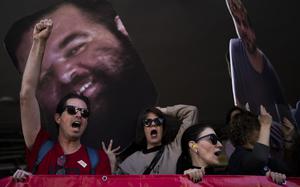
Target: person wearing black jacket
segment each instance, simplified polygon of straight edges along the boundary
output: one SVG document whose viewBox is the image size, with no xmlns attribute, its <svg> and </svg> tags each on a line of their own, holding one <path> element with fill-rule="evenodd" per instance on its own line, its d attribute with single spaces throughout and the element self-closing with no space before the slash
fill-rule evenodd
<svg viewBox="0 0 300 187">
<path fill-rule="evenodd" d="M 280 174 L 286 172 L 285 166 L 280 162 L 278 160 L 270 159 L 270 150 L 269 146 L 270 138 L 270 130 L 272 122 L 272 116 L 267 112 L 263 106 L 261 106 L 261 112 L 258 118 L 253 114 L 251 112 L 245 111 L 235 115 L 232 120 L 230 126 L 230 139 L 232 143 L 235 147 L 235 149 L 229 160 L 229 163 L 227 169 L 228 174 L 235 175 L 262 175 L 271 176 L 274 182 L 282 185 L 285 181 L 286 177 L 284 174 Z"/>
</svg>

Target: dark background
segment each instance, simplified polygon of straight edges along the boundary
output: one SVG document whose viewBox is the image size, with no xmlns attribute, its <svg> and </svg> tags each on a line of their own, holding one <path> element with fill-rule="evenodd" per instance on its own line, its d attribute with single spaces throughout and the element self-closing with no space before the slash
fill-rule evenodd
<svg viewBox="0 0 300 187">
<path fill-rule="evenodd" d="M 142 58 L 159 94 L 158 103 L 163 106 L 182 103 L 195 105 L 199 108 L 201 120 L 207 120 L 222 124 L 227 110 L 233 105 L 230 77 L 228 71 L 225 56 L 230 38 L 236 37 L 234 26 L 224 0 L 209 0 L 203 1 L 195 0 L 109 0 L 120 16 L 131 37 L 133 43 Z M 293 107 L 298 99 L 300 94 L 299 73 L 299 61 L 300 57 L 299 46 L 300 39 L 299 25 L 300 15 L 297 11 L 299 4 L 297 0 L 284 1 L 274 0 L 245 0 L 244 2 L 256 33 L 258 46 L 269 58 L 276 70 L 281 80 L 288 101 Z M 4 151 L 4 147 L 21 141 L 18 99 L 21 78 L 15 69 L 2 44 L 0 52 L 0 153 Z M 58 0 L 32 0 L 28 1 L 12 0 L 1 0 L 0 4 L 1 38 L 2 42 L 8 29 L 14 21 L 41 8 L 46 7 Z M 8 141 L 2 137 L 17 137 Z M 0 155 L 0 163 L 6 158 Z"/>
</svg>

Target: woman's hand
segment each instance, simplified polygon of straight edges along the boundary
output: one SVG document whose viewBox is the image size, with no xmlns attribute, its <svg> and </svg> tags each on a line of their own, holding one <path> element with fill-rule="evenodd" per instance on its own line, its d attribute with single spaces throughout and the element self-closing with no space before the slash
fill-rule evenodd
<svg viewBox="0 0 300 187">
<path fill-rule="evenodd" d="M 275 172 L 273 172 L 269 170 L 266 174 L 267 177 L 271 177 L 273 182 L 275 182 L 275 183 L 280 185 L 285 184 L 286 180 L 286 175 L 284 174 L 279 173 Z"/>
<path fill-rule="evenodd" d="M 31 173 L 21 169 L 18 169 L 13 175 L 13 179 L 18 182 L 22 182 L 26 180 L 28 177 L 29 176 L 30 176 L 33 174 Z"/>
<path fill-rule="evenodd" d="M 189 179 L 193 181 L 195 183 L 197 183 L 202 180 L 203 177 L 205 173 L 204 168 L 200 168 L 202 169 L 189 169 L 184 171 L 184 175 L 188 175 Z"/>
<path fill-rule="evenodd" d="M 102 142 L 102 147 L 105 152 L 107 155 L 110 161 L 111 168 L 111 172 L 114 173 L 117 168 L 117 158 L 115 157 L 121 153 L 117 151 L 120 149 L 120 146 L 117 147 L 113 149 L 112 150 L 113 140 L 111 139 L 109 144 L 107 148 L 103 141 Z"/>
</svg>

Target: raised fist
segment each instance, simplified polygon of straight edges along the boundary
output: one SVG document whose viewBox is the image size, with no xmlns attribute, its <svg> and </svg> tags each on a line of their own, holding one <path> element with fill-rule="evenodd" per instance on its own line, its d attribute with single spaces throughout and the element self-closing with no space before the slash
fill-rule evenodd
<svg viewBox="0 0 300 187">
<path fill-rule="evenodd" d="M 33 33 L 33 39 L 42 40 L 47 40 L 50 34 L 52 29 L 53 23 L 51 19 L 44 19 L 42 20 L 38 23 L 35 25 Z"/>
<path fill-rule="evenodd" d="M 265 107 L 261 105 L 260 108 L 260 112 L 259 119 L 261 126 L 271 126 L 272 122 L 272 116 L 266 111 Z"/>
</svg>

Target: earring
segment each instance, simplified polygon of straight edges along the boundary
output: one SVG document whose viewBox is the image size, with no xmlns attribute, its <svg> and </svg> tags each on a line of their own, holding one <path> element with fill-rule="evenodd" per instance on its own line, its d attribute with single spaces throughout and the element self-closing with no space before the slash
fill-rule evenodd
<svg viewBox="0 0 300 187">
<path fill-rule="evenodd" d="M 193 144 L 192 147 L 193 149 L 197 149 L 198 148 L 197 144 Z"/>
<path fill-rule="evenodd" d="M 192 147 L 193 150 L 197 153 L 198 153 L 198 148 L 197 150 L 198 146 L 197 144 L 193 144 Z"/>
</svg>

